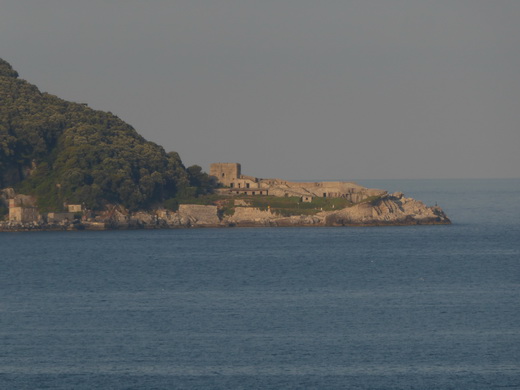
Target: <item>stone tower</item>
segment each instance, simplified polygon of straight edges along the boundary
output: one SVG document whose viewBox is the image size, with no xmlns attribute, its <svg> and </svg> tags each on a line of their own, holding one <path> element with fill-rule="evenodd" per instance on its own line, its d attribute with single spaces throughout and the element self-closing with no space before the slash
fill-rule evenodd
<svg viewBox="0 0 520 390">
<path fill-rule="evenodd" d="M 210 167 L 210 176 L 214 177 L 222 184 L 226 186 L 230 186 L 236 180 L 241 177 L 241 165 L 238 163 L 213 163 Z"/>
</svg>

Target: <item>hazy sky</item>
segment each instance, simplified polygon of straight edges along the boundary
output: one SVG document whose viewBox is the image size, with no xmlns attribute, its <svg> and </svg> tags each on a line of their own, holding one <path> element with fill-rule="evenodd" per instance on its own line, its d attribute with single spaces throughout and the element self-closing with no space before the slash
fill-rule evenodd
<svg viewBox="0 0 520 390">
<path fill-rule="evenodd" d="M 12 64 L 22 77 L 46 91 L 68 100 L 88 103 L 92 108 L 110 111 L 135 127 L 144 137 L 180 154 L 186 165 L 198 164 L 208 171 L 210 162 L 240 162 L 244 173 L 261 177 L 281 177 L 294 180 L 496 177 L 520 177 L 520 0 L 357 0 L 15 0 L 0 0 L 0 57 Z"/>
</svg>

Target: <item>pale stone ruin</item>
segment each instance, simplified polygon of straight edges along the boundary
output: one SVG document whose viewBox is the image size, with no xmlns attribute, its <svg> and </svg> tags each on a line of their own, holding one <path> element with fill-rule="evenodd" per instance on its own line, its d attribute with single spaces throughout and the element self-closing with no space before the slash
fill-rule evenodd
<svg viewBox="0 0 520 390">
<path fill-rule="evenodd" d="M 34 197 L 23 195 L 15 195 L 14 197 L 9 199 L 9 216 L 8 218 L 9 222 L 24 223 L 37 222 L 41 220 L 41 217 L 36 206 L 36 201 Z"/>
<path fill-rule="evenodd" d="M 8 207 L 8 214 L 6 223 L 10 226 L 32 226 L 33 228 L 44 224 L 60 224 L 72 222 L 77 215 L 82 213 L 82 205 L 67 205 L 68 212 L 50 212 L 42 216 L 38 210 L 36 198 L 32 196 L 20 194 L 16 194 L 13 188 L 7 188 L 0 191 L 0 202 Z"/>
<path fill-rule="evenodd" d="M 270 195 L 267 187 L 261 185 L 261 181 L 257 178 L 241 174 L 241 165 L 238 163 L 213 163 L 210 167 L 210 176 L 214 177 L 218 182 L 225 186 L 230 188 L 232 190 L 226 191 L 220 191 L 221 193 L 255 195 Z"/>
<path fill-rule="evenodd" d="M 225 195 L 238 195 L 242 194 L 253 195 L 269 195 L 281 197 L 297 196 L 301 198 L 302 202 L 311 202 L 313 198 L 317 197 L 334 198 L 346 198 L 355 204 L 373 196 L 381 196 L 387 193 L 386 191 L 375 189 L 369 189 L 351 182 L 295 182 L 279 179 L 262 179 L 241 174 L 241 165 L 238 163 L 213 163 L 210 167 L 210 176 L 214 177 L 217 181 L 225 187 L 217 190 L 218 193 Z"/>
<path fill-rule="evenodd" d="M 67 206 L 69 214 L 70 213 L 81 213 L 82 211 L 82 205 L 74 204 L 68 204 Z"/>
</svg>

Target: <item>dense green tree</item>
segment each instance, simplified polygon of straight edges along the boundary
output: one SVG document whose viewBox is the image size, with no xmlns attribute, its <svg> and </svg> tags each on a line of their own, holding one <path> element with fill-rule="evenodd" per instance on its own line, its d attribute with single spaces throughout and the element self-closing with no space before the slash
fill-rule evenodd
<svg viewBox="0 0 520 390">
<path fill-rule="evenodd" d="M 193 165 L 189 167 L 188 166 L 187 171 L 189 179 L 189 183 L 191 187 L 197 188 L 197 195 L 204 195 L 212 192 L 212 189 L 216 187 L 217 184 L 215 180 L 208 175 L 207 173 L 203 172 L 201 167 L 197 165 Z"/>
<path fill-rule="evenodd" d="M 18 73 L 6 62 L 0 59 L 0 188 L 15 186 L 21 191 L 36 195 L 42 209 L 60 209 L 64 202 L 81 203 L 92 209 L 100 209 L 110 203 L 119 203 L 131 209 L 145 208 L 161 203 L 165 200 L 180 196 L 206 194 L 214 187 L 208 176 L 197 166 L 185 168 L 178 154 L 174 152 L 166 153 L 162 147 L 146 140 L 130 126 L 111 113 L 93 110 L 84 104 L 68 102 L 49 94 L 40 92 L 38 88 L 18 78 Z"/>
</svg>

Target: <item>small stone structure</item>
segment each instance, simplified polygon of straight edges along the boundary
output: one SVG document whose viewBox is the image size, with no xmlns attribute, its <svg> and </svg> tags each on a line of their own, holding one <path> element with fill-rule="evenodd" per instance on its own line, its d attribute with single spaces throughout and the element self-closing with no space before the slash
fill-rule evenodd
<svg viewBox="0 0 520 390">
<path fill-rule="evenodd" d="M 82 205 L 73 204 L 69 204 L 68 206 L 67 204 L 68 212 L 73 213 L 78 213 L 82 212 Z"/>
<path fill-rule="evenodd" d="M 50 223 L 59 223 L 68 221 L 70 222 L 74 220 L 74 217 L 75 213 L 71 212 L 49 212 L 47 215 L 47 222 Z"/>
<path fill-rule="evenodd" d="M 241 176 L 241 165 L 238 163 L 213 163 L 210 167 L 210 176 L 214 177 L 221 183 L 226 186 L 232 186 Z"/>
<path fill-rule="evenodd" d="M 241 174 L 241 165 L 238 163 L 213 163 L 210 167 L 210 175 L 216 179 L 223 185 L 231 189 L 229 192 L 236 195 L 242 194 L 253 195 L 268 195 L 268 189 L 264 188 L 259 191 L 255 191 L 261 188 L 260 182 L 258 178 Z"/>
<path fill-rule="evenodd" d="M 227 222 L 238 223 L 249 223 L 268 222 L 272 219 L 278 217 L 272 213 L 270 209 L 266 210 L 261 210 L 257 208 L 251 207 L 237 207 L 233 215 L 227 218 Z"/>
<path fill-rule="evenodd" d="M 41 219 L 41 217 L 35 205 L 35 199 L 29 196 L 21 195 L 16 195 L 15 197 L 9 200 L 9 221 L 12 222 L 22 223 L 37 222 Z"/>
</svg>

